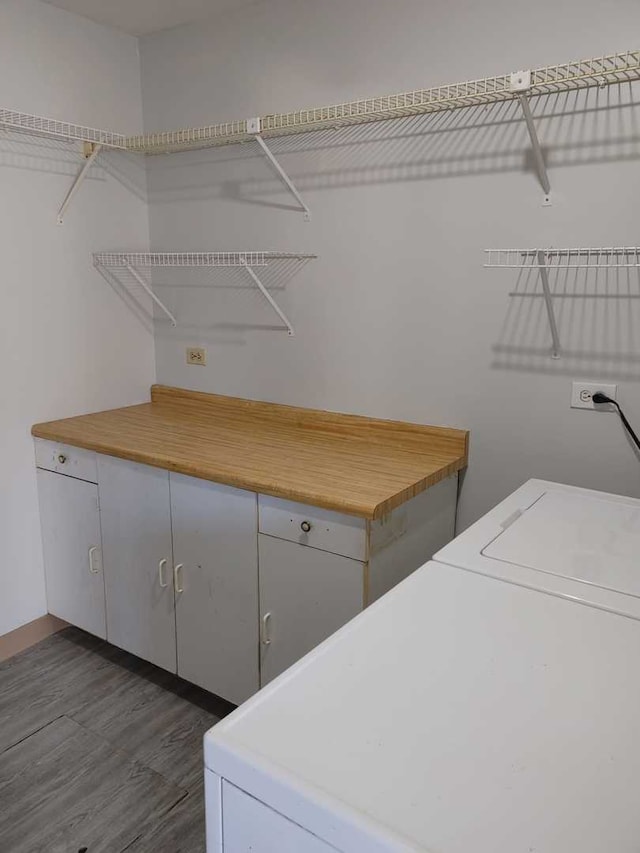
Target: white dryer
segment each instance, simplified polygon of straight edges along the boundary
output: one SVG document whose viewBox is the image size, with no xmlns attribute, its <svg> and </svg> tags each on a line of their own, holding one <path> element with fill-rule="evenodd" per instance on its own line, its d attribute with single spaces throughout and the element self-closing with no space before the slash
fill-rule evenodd
<svg viewBox="0 0 640 853">
<path fill-rule="evenodd" d="M 640 579 L 640 501 L 532 480 L 419 569 L 207 733 L 205 747 L 208 853 L 534 853 L 638 853 L 640 849 Z"/>
</svg>

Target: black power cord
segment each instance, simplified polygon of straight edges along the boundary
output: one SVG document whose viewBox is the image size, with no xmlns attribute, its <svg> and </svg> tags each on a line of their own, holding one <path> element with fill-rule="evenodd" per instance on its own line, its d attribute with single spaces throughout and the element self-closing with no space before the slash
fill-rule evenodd
<svg viewBox="0 0 640 853">
<path fill-rule="evenodd" d="M 616 407 L 616 408 L 624 426 L 639 451 L 640 449 L 640 440 L 636 434 L 621 408 L 617 402 L 601 392 L 596 392 L 592 397 L 593 402 L 596 404 L 610 404 Z"/>
</svg>

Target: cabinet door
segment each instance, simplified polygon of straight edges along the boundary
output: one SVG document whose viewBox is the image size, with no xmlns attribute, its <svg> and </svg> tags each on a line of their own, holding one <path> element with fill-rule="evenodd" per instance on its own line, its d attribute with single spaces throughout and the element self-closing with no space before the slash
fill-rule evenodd
<svg viewBox="0 0 640 853">
<path fill-rule="evenodd" d="M 266 684 L 360 612 L 363 608 L 365 563 L 295 543 L 259 534 L 260 611 L 262 635 L 261 642 L 261 686 Z"/>
<path fill-rule="evenodd" d="M 257 548 L 257 496 L 253 493 L 177 474 L 170 474 L 174 560 L 177 566 L 176 611 L 178 675 L 238 705 L 259 689 L 258 583 Z"/>
<path fill-rule="evenodd" d="M 100 501 L 107 614 L 107 639 L 112 643 L 171 672 L 176 672 L 176 643 L 170 510 L 169 475 L 166 471 L 106 456 L 98 455 L 98 481 Z"/>
<path fill-rule="evenodd" d="M 102 638 L 106 638 L 105 603 L 105 590 L 100 555 L 101 543 L 97 485 L 44 470 L 38 470 L 37 474 L 48 607 L 50 613 Z"/>
</svg>

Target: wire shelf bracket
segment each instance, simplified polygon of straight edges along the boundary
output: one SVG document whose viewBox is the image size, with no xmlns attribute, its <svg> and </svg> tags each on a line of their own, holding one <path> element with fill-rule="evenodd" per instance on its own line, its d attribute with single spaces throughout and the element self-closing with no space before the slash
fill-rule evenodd
<svg viewBox="0 0 640 853">
<path fill-rule="evenodd" d="M 294 328 L 286 315 L 275 301 L 251 266 L 244 260 L 242 264 L 252 280 L 256 285 L 264 297 L 286 326 L 289 336 L 294 336 L 295 334 Z"/>
<path fill-rule="evenodd" d="M 543 206 L 551 206 L 551 187 L 543 151 L 538 135 L 529 100 L 528 93 L 531 89 L 532 81 L 532 71 L 518 71 L 510 75 L 510 88 L 516 94 L 521 107 L 532 146 L 534 161 L 540 183 L 544 192 Z"/>
<path fill-rule="evenodd" d="M 98 143 L 88 143 L 84 142 L 85 147 L 84 151 L 85 161 L 78 173 L 63 202 L 58 212 L 57 219 L 57 225 L 63 225 L 65 215 L 71 203 L 87 176 L 91 168 L 102 151 L 102 145 Z"/>
<path fill-rule="evenodd" d="M 282 182 L 293 196 L 297 202 L 306 222 L 311 221 L 311 213 L 309 209 L 295 185 L 267 145 L 262 136 L 262 121 L 260 117 L 255 117 L 246 120 L 247 131 L 252 134 L 260 149 L 277 173 Z"/>
<path fill-rule="evenodd" d="M 159 298 L 154 292 L 152 288 L 144 278 L 130 263 L 125 263 L 125 268 L 129 273 L 147 293 L 153 301 L 163 312 L 168 318 L 170 320 L 173 327 L 177 327 L 177 320 L 173 314 Z"/>
<path fill-rule="evenodd" d="M 549 283 L 548 270 L 546 263 L 545 251 L 537 251 L 537 261 L 544 297 L 545 304 L 552 338 L 552 352 L 551 357 L 556 360 L 560 358 L 560 343 L 557 325 Z"/>
</svg>

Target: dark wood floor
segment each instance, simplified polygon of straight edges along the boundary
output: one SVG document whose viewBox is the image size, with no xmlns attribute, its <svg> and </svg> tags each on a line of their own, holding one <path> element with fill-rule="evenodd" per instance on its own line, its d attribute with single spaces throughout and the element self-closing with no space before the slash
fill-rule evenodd
<svg viewBox="0 0 640 853">
<path fill-rule="evenodd" d="M 202 738 L 205 731 L 230 711 L 233 706 L 169 674 L 75 628 L 68 628 L 0 665 L 0 852 L 5 853 L 160 853 L 204 853 L 204 823 Z"/>
</svg>

